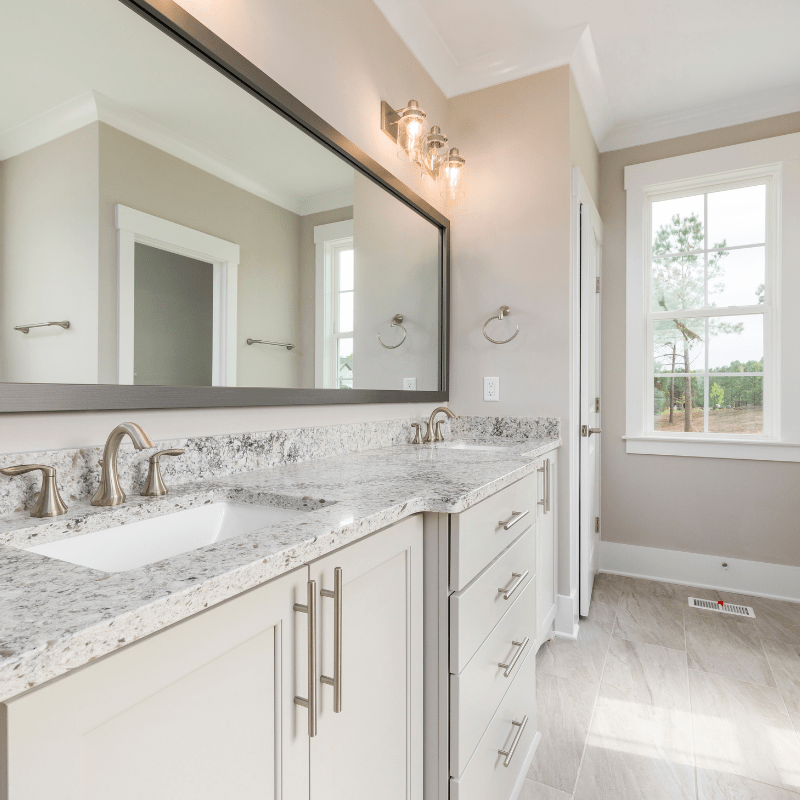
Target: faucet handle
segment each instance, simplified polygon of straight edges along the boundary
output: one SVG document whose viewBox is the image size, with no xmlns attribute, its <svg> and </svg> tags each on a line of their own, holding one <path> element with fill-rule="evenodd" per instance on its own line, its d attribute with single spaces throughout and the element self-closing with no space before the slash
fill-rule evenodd
<svg viewBox="0 0 800 800">
<path fill-rule="evenodd" d="M 414 444 L 423 444 L 424 442 L 423 436 L 421 432 L 422 430 L 422 425 L 425 424 L 427 429 L 427 424 L 425 423 L 416 422 L 411 424 L 412 428 L 416 428 L 416 432 L 414 438 L 412 442 Z"/>
<path fill-rule="evenodd" d="M 175 456 L 183 454 L 186 448 L 179 448 L 177 449 L 169 449 L 157 452 L 150 456 L 148 460 L 149 462 L 148 474 L 141 495 L 150 497 L 166 495 L 168 491 L 163 481 L 160 468 L 160 456 Z"/>
<path fill-rule="evenodd" d="M 444 441 L 444 436 L 442 430 L 442 426 L 445 422 L 445 420 L 438 420 L 435 424 L 434 436 L 433 441 L 436 442 L 440 441 Z"/>
<path fill-rule="evenodd" d="M 59 516 L 65 514 L 68 508 L 60 496 L 56 481 L 56 468 L 47 465 L 29 464 L 27 465 L 17 465 L 0 469 L 0 474 L 11 477 L 37 470 L 42 471 L 42 486 L 35 504 L 30 513 L 31 517 L 42 518 Z"/>
</svg>

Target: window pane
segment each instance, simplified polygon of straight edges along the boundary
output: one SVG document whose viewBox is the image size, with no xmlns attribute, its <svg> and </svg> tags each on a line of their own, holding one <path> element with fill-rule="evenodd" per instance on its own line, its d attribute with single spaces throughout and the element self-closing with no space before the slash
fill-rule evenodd
<svg viewBox="0 0 800 800">
<path fill-rule="evenodd" d="M 755 305 L 764 302 L 765 270 L 765 247 L 756 247 L 739 250 L 710 253 L 708 273 L 709 281 L 709 305 L 721 307 L 739 305 Z"/>
<path fill-rule="evenodd" d="M 337 340 L 337 388 L 353 388 L 353 338 L 342 338 Z"/>
<path fill-rule="evenodd" d="M 714 433 L 755 434 L 763 434 L 763 378 L 751 376 L 735 377 L 711 377 L 709 387 L 709 431 Z"/>
<path fill-rule="evenodd" d="M 704 358 L 705 319 L 686 318 L 678 319 L 655 320 L 653 343 L 654 373 L 682 373 L 705 370 Z"/>
<path fill-rule="evenodd" d="M 707 223 L 709 247 L 734 246 L 764 243 L 766 223 L 766 185 L 762 185 L 709 193 L 708 198 L 708 218 Z"/>
<path fill-rule="evenodd" d="M 709 370 L 720 372 L 763 372 L 764 347 L 763 342 L 763 315 L 754 315 L 715 317 L 709 319 L 709 337 L 708 348 Z"/>
<path fill-rule="evenodd" d="M 704 272 L 704 254 L 653 259 L 651 270 L 652 311 L 669 311 L 701 308 L 705 307 Z"/>
<path fill-rule="evenodd" d="M 653 255 L 662 255 L 667 253 L 684 252 L 703 248 L 704 214 L 704 194 L 693 196 L 659 201 L 652 203 L 652 217 Z"/>
<path fill-rule="evenodd" d="M 353 290 L 354 286 L 354 250 L 339 250 L 339 291 Z"/>
<path fill-rule="evenodd" d="M 654 379 L 654 430 L 681 433 L 704 433 L 704 377 L 660 377 Z"/>
<path fill-rule="evenodd" d="M 350 291 L 348 292 L 343 292 L 339 294 L 339 321 L 338 332 L 348 332 L 353 330 L 353 315 L 354 293 Z"/>
</svg>

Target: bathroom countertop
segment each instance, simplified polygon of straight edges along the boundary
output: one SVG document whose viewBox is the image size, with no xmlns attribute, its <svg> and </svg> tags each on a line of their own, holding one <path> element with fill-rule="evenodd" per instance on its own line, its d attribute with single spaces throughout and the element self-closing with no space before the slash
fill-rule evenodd
<svg viewBox="0 0 800 800">
<path fill-rule="evenodd" d="M 130 495 L 125 504 L 114 508 L 97 508 L 84 501 L 73 504 L 66 515 L 53 519 L 33 520 L 26 511 L 0 516 L 0 698 L 1 702 L 262 583 L 418 512 L 460 513 L 535 470 L 534 461 L 560 445 L 560 439 L 518 439 L 487 437 L 470 439 L 467 443 L 500 446 L 502 450 L 456 449 L 453 442 L 421 446 L 399 445 L 183 484 L 161 499 Z M 298 509 L 303 515 L 126 572 L 107 573 L 32 553 L 23 548 L 226 499 Z"/>
</svg>

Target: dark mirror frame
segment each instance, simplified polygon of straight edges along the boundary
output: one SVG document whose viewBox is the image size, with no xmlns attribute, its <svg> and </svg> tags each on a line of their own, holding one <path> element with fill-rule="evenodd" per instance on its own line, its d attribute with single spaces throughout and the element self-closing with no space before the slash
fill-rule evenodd
<svg viewBox="0 0 800 800">
<path fill-rule="evenodd" d="M 440 327 L 439 370 L 440 390 L 410 392 L 401 390 L 268 388 L 252 387 L 183 387 L 98 384 L 56 384 L 0 383 L 0 412 L 36 412 L 105 410 L 349 404 L 378 403 L 439 402 L 448 401 L 450 222 L 432 206 L 197 20 L 171 0 L 115 0 L 129 7 L 277 113 L 308 134 L 440 229 L 439 323 Z M 379 123 L 377 107 L 375 125 Z"/>
</svg>

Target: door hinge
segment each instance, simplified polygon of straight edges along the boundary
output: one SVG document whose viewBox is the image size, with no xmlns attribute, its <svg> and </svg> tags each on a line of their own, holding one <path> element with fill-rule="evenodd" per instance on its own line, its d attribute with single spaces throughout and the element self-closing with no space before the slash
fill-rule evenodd
<svg viewBox="0 0 800 800">
<path fill-rule="evenodd" d="M 595 413 L 599 413 L 600 411 L 600 398 L 596 396 L 595 405 Z"/>
<path fill-rule="evenodd" d="M 600 519 L 598 515 L 596 518 L 595 516 L 595 533 L 599 533 L 600 531 Z"/>
<path fill-rule="evenodd" d="M 600 277 L 597 277 L 596 280 L 596 293 L 599 293 L 600 291 Z"/>
</svg>

